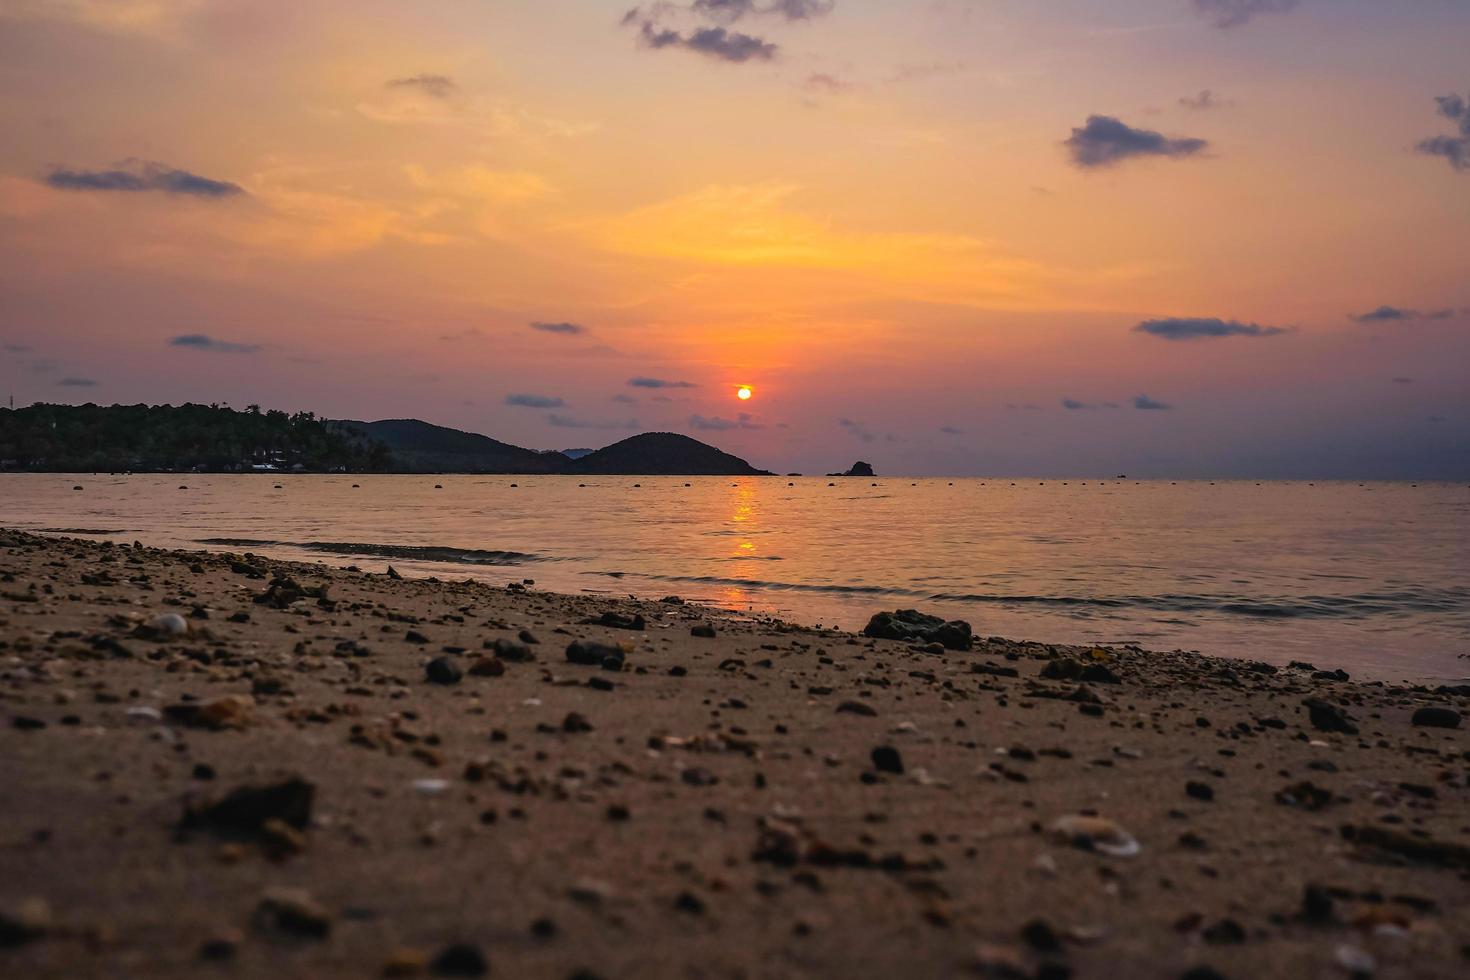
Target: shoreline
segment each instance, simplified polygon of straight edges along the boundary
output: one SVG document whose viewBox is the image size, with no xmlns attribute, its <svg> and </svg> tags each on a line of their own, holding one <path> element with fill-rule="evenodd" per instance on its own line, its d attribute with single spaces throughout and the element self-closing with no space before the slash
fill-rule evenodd
<svg viewBox="0 0 1470 980">
<path fill-rule="evenodd" d="M 853 975 L 1136 976 L 1346 976 L 1372 958 L 1382 975 L 1457 977 L 1470 961 L 1470 827 L 1466 827 L 1469 689 L 1386 684 L 1209 656 L 980 638 L 963 652 L 741 617 L 687 604 L 383 575 L 227 553 L 170 551 L 0 530 L 0 691 L 5 717 L 0 808 L 0 964 L 29 976 L 300 976 L 469 975 L 478 955 L 497 976 Z M 607 645 L 618 670 L 568 661 L 572 643 Z M 242 787 L 275 788 L 275 800 L 229 795 Z"/>
</svg>

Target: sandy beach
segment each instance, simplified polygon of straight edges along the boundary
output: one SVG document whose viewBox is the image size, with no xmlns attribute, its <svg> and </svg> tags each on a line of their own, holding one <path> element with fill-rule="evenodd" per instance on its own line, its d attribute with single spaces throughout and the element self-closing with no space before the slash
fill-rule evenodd
<svg viewBox="0 0 1470 980">
<path fill-rule="evenodd" d="M 254 556 L 175 552 L 0 531 L 0 827 L 0 972 L 13 977 L 870 977 L 969 975 L 1007 977 L 1462 977 L 1470 967 L 1470 745 L 1463 722 L 1470 690 L 1357 682 L 1324 663 L 1287 667 L 1125 647 L 1070 648 L 977 635 L 968 650 L 735 618 L 678 601 L 641 602 L 279 562 Z"/>
</svg>

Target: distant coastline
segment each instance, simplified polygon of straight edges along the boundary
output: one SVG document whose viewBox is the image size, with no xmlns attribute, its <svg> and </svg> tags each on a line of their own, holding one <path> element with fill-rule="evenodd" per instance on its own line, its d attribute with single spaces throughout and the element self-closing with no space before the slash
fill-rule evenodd
<svg viewBox="0 0 1470 980">
<path fill-rule="evenodd" d="M 0 472 L 92 473 L 97 472 L 178 473 L 414 473 L 418 474 L 768 476 L 772 473 L 688 436 L 664 432 L 642 433 L 597 450 L 539 451 L 523 448 L 480 435 L 409 418 L 371 422 L 323 419 L 309 412 L 262 411 L 257 405 L 240 411 L 217 405 L 111 406 L 38 404 L 19 409 L 0 409 Z"/>
</svg>

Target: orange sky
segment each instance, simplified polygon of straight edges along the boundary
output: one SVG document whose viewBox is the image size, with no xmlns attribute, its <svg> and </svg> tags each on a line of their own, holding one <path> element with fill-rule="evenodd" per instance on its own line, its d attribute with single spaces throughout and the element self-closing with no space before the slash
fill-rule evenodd
<svg viewBox="0 0 1470 980">
<path fill-rule="evenodd" d="M 771 468 L 823 472 L 865 457 L 887 472 L 1465 477 L 1470 467 L 1470 113 L 1435 97 L 1470 96 L 1470 6 L 1448 0 L 1024 2 L 1020 0 L 724 0 L 643 6 L 576 0 L 287 2 L 274 0 L 10 0 L 0 21 L 0 381 L 26 402 L 228 401 L 362 418 L 416 416 L 540 448 L 603 445 L 641 428 L 683 431 Z"/>
</svg>

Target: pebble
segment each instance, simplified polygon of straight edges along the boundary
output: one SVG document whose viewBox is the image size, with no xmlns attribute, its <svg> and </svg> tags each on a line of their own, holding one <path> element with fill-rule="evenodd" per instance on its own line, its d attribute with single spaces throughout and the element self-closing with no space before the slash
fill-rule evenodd
<svg viewBox="0 0 1470 980">
<path fill-rule="evenodd" d="M 874 767 L 877 771 L 900 775 L 904 773 L 904 765 L 899 751 L 891 746 L 880 746 L 873 749 L 871 753 L 871 759 Z"/>
<path fill-rule="evenodd" d="M 1141 844 L 1119 824 L 1105 818 L 1082 815 L 1070 815 L 1059 818 L 1049 827 L 1056 838 L 1077 847 L 1113 857 L 1132 857 L 1141 852 Z"/>
<path fill-rule="evenodd" d="M 306 890 L 294 888 L 272 888 L 265 892 L 257 905 L 255 921 L 256 925 L 264 930 L 287 936 L 306 939 L 323 939 L 329 935 L 332 929 L 332 919 L 329 913 L 313 899 Z"/>
<path fill-rule="evenodd" d="M 1412 724 L 1421 727 L 1431 727 L 1451 729 L 1458 728 L 1461 722 L 1461 716 L 1459 712 L 1446 707 L 1430 706 L 1419 708 L 1412 717 Z"/>
<path fill-rule="evenodd" d="M 454 657 L 446 655 L 430 660 L 425 668 L 426 679 L 432 683 L 443 685 L 453 685 L 459 683 L 463 677 L 463 673 Z"/>
<path fill-rule="evenodd" d="M 456 943 L 445 948 L 430 962 L 430 970 L 433 975 L 447 977 L 478 977 L 486 975 L 490 969 L 487 959 L 478 947 L 467 943 Z"/>
</svg>

